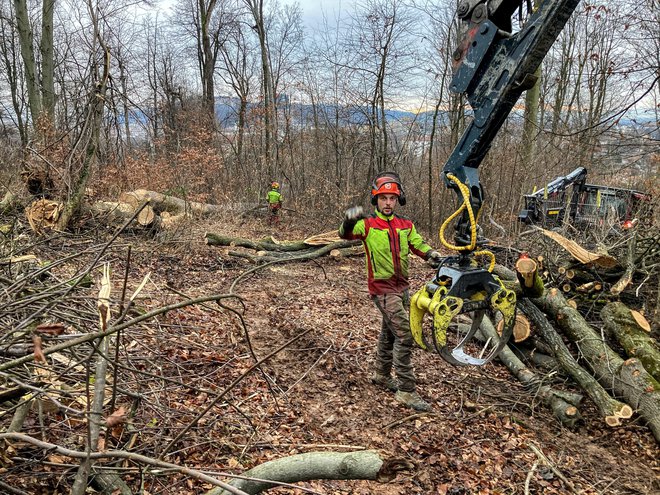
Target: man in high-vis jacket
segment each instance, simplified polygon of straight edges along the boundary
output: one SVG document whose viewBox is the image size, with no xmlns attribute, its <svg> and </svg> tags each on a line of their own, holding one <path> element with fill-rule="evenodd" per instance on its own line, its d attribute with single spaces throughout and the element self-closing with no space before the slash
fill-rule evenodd
<svg viewBox="0 0 660 495">
<path fill-rule="evenodd" d="M 395 399 L 407 406 L 419 411 L 431 411 L 431 406 L 416 393 L 416 383 L 411 358 L 414 342 L 410 329 L 407 310 L 409 302 L 409 288 L 408 273 L 410 252 L 426 260 L 433 266 L 438 266 L 442 256 L 425 243 L 412 221 L 395 214 L 397 205 L 405 205 L 406 199 L 399 176 L 391 171 L 377 175 L 371 186 L 371 202 L 376 208 L 371 216 L 365 217 L 362 207 L 358 206 L 348 209 L 338 231 L 342 239 L 360 239 L 364 245 L 368 280 L 369 295 L 383 316 L 376 356 L 375 369 L 370 381 L 395 392 Z M 393 367 L 399 383 L 390 375 Z"/>
<path fill-rule="evenodd" d="M 273 223 L 278 226 L 280 221 L 279 212 L 282 206 L 283 198 L 280 192 L 280 186 L 278 182 L 271 182 L 271 188 L 267 194 L 268 207 L 269 211 L 269 218 L 268 222 L 271 226 Z"/>
</svg>

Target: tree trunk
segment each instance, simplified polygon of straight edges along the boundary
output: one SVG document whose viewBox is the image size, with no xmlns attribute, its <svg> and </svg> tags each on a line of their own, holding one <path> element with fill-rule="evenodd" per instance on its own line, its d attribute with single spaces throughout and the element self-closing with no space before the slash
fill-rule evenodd
<svg viewBox="0 0 660 495">
<path fill-rule="evenodd" d="M 655 380 L 660 381 L 660 350 L 654 339 L 646 332 L 642 328 L 636 320 L 628 307 L 622 303 L 618 302 L 614 302 L 606 305 L 601 312 L 601 317 L 604 322 L 606 330 L 615 337 L 625 350 L 629 357 L 638 359 L 649 373 Z"/>
<path fill-rule="evenodd" d="M 630 359 L 625 361 L 609 348 L 600 335 L 591 328 L 578 311 L 569 306 L 560 292 L 552 288 L 544 297 L 533 301 L 556 320 L 566 335 L 578 346 L 580 354 L 584 356 L 594 373 L 595 378 L 605 387 L 611 390 L 617 396 L 622 398 L 644 418 L 656 439 L 660 442 L 660 384 L 643 367 L 637 359 Z"/>
<path fill-rule="evenodd" d="M 33 31 L 29 21 L 29 16 L 27 4 L 27 0 L 14 0 L 16 20 L 16 25 L 19 36 L 22 56 L 25 74 L 25 82 L 28 94 L 28 102 L 33 126 L 37 122 L 42 110 L 42 105 L 37 74 L 37 65 L 34 52 L 34 48 Z"/>
<path fill-rule="evenodd" d="M 498 355 L 498 358 L 525 387 L 539 397 L 544 404 L 550 408 L 557 419 L 566 426 L 572 427 L 582 418 L 576 406 L 580 403 L 581 397 L 576 394 L 568 394 L 555 390 L 547 385 L 543 385 L 544 380 L 524 365 L 507 345 L 506 345 Z M 489 319 L 484 318 L 480 328 L 486 338 L 495 338 L 497 334 L 496 330 L 492 323 Z M 570 403 L 566 400 L 570 395 L 572 402 Z"/>
<path fill-rule="evenodd" d="M 102 216 L 105 223 L 110 225 L 123 224 L 134 215 L 136 208 L 131 205 L 124 203 L 98 201 L 88 207 L 95 216 Z M 135 220 L 138 225 L 143 228 L 154 229 L 158 229 L 161 223 L 160 218 L 148 204 L 140 212 Z"/>
<path fill-rule="evenodd" d="M 518 307 L 533 320 L 541 336 L 551 347 L 556 360 L 561 366 L 585 391 L 596 405 L 608 426 L 620 426 L 620 418 L 628 418 L 632 416 L 632 409 L 628 405 L 614 399 L 605 390 L 592 376 L 577 363 L 560 337 L 541 311 L 530 300 L 521 300 Z"/>
<path fill-rule="evenodd" d="M 258 494 L 278 485 L 272 482 L 291 483 L 320 479 L 349 480 L 357 479 L 362 480 L 375 480 L 381 482 L 387 482 L 393 480 L 398 472 L 412 468 L 412 464 L 402 459 L 383 459 L 380 454 L 374 451 L 360 451 L 347 453 L 325 452 L 312 452 L 290 456 L 267 462 L 245 472 L 242 476 L 257 479 L 235 479 L 231 485 L 251 495 Z M 229 492 L 221 488 L 214 488 L 206 495 L 227 495 Z"/>
<path fill-rule="evenodd" d="M 52 122 L 54 116 L 55 100 L 54 77 L 54 43 L 53 26 L 54 8 L 55 0 L 43 0 L 42 13 L 42 28 L 40 44 L 41 60 L 41 89 L 43 109 L 49 120 Z"/>
<path fill-rule="evenodd" d="M 136 208 L 145 201 L 149 201 L 151 206 L 157 214 L 165 211 L 174 214 L 194 214 L 202 217 L 227 211 L 225 206 L 188 201 L 182 199 L 156 192 L 142 189 L 139 189 L 134 191 L 122 193 L 119 198 L 119 202 L 129 204 Z"/>
<path fill-rule="evenodd" d="M 522 142 L 522 158 L 524 170 L 531 170 L 534 163 L 536 147 L 535 149 L 537 135 L 539 131 L 538 119 L 539 107 L 541 78 L 542 70 L 540 64 L 534 75 L 537 77 L 536 83 L 526 92 Z M 536 7 L 539 1 L 534 1 Z"/>
<path fill-rule="evenodd" d="M 89 113 L 89 135 L 82 167 L 77 177 L 71 179 L 75 184 L 57 222 L 57 229 L 61 231 L 66 229 L 71 219 L 81 206 L 83 201 L 85 192 L 92 170 L 95 166 L 98 158 L 98 150 L 100 142 L 100 131 L 102 123 L 103 111 L 108 85 L 110 66 L 110 50 L 104 43 L 97 31 L 96 35 L 103 52 L 104 62 L 99 79 L 89 97 L 88 105 Z"/>
</svg>

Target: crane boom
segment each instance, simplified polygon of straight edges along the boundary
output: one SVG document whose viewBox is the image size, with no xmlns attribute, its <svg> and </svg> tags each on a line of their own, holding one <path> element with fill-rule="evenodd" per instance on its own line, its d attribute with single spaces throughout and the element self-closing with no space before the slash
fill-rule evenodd
<svg viewBox="0 0 660 495">
<path fill-rule="evenodd" d="M 452 92 L 465 93 L 474 113 L 473 120 L 466 129 L 443 169 L 445 183 L 457 192 L 462 200 L 462 206 L 444 222 L 440 229 L 440 238 L 445 246 L 458 252 L 460 256 L 448 257 L 440 264 L 433 280 L 417 291 L 411 299 L 410 312 L 410 327 L 415 342 L 424 349 L 433 349 L 451 364 L 483 366 L 500 353 L 512 334 L 516 310 L 516 294 L 492 273 L 495 265 L 494 253 L 479 248 L 476 220 L 483 203 L 483 189 L 479 181 L 478 168 L 498 131 L 523 91 L 534 85 L 536 70 L 580 0 L 544 0 L 517 33 L 512 33 L 512 15 L 521 8 L 520 0 L 461 0 L 457 14 L 460 20 L 459 43 L 453 55 L 455 72 L 451 85 Z M 502 326 L 500 335 L 481 344 L 476 336 L 486 316 L 500 318 Z M 454 246 L 444 239 L 445 227 L 458 216 Z M 466 330 L 450 322 L 460 314 L 473 320 Z M 490 255 L 489 269 L 481 268 L 475 258 Z M 424 318 L 429 313 L 433 319 L 432 330 L 424 327 Z M 537 287 L 533 283 L 530 290 L 535 291 Z M 536 276 L 534 264 L 531 275 Z"/>
<path fill-rule="evenodd" d="M 483 203 L 483 189 L 479 181 L 478 167 L 489 149 L 497 133 L 523 91 L 533 86 L 536 81 L 535 72 L 578 4 L 580 0 L 543 0 L 537 10 L 529 18 L 522 29 L 515 34 L 511 34 L 512 16 L 521 4 L 516 0 L 464 0 L 459 5 L 457 14 L 460 20 L 459 43 L 454 53 L 454 74 L 450 88 L 454 93 L 465 93 L 475 115 L 451 154 L 443 169 L 445 181 L 449 187 L 456 187 L 446 177 L 450 173 L 469 187 L 472 210 L 477 214 Z M 469 245 L 469 218 L 464 212 L 456 228 L 456 242 L 460 245 Z"/>
</svg>

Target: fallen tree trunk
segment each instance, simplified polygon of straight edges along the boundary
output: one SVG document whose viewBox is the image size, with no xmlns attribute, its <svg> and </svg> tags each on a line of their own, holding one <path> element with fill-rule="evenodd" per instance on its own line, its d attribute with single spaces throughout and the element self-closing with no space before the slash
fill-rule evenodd
<svg viewBox="0 0 660 495">
<path fill-rule="evenodd" d="M 334 257 L 336 252 L 348 241 L 341 241 L 329 245 L 311 248 L 308 245 L 307 249 L 293 252 L 265 251 L 259 251 L 254 255 L 248 253 L 235 251 L 228 251 L 228 255 L 249 259 L 250 261 L 262 263 L 267 262 L 303 261 L 318 258 L 327 254 Z"/>
<path fill-rule="evenodd" d="M 524 341 L 530 337 L 531 333 L 531 326 L 529 320 L 523 315 L 517 312 L 515 319 L 513 331 L 512 335 L 514 343 L 519 343 Z M 503 329 L 504 323 L 503 319 L 497 323 L 497 333 L 501 336 Z"/>
<path fill-rule="evenodd" d="M 524 362 L 530 363 L 544 371 L 548 372 L 548 375 L 553 374 L 561 373 L 565 374 L 563 370 L 555 358 L 550 354 L 541 353 L 537 348 L 517 347 L 512 347 L 511 349 L 515 354 L 518 357 Z"/>
<path fill-rule="evenodd" d="M 629 405 L 623 403 L 611 397 L 603 387 L 585 370 L 577 363 L 560 337 L 542 312 L 530 300 L 522 300 L 517 303 L 522 311 L 533 321 L 541 336 L 551 347 L 555 358 L 562 368 L 576 381 L 595 403 L 608 426 L 617 426 L 621 424 L 620 418 L 630 418 L 633 412 Z"/>
<path fill-rule="evenodd" d="M 639 359 L 645 369 L 658 381 L 660 381 L 660 350 L 655 340 L 651 338 L 647 332 L 643 330 L 631 311 L 627 306 L 619 302 L 614 302 L 606 305 L 601 312 L 605 327 L 609 334 L 615 337 L 625 350 L 629 357 Z"/>
<path fill-rule="evenodd" d="M 245 472 L 242 476 L 246 478 L 235 479 L 230 485 L 248 494 L 253 495 L 278 486 L 278 483 L 291 483 L 321 479 L 346 480 L 375 480 L 381 482 L 388 482 L 394 479 L 399 471 L 408 470 L 413 467 L 411 463 L 403 459 L 383 459 L 377 451 L 361 451 L 348 453 L 326 452 L 313 452 L 289 456 L 264 463 Z M 206 495 L 227 495 L 229 492 L 221 488 L 214 488 Z"/>
<path fill-rule="evenodd" d="M 535 304 L 554 318 L 567 336 L 575 343 L 593 371 L 595 378 L 605 387 L 613 392 L 615 396 L 623 398 L 631 406 L 636 409 L 649 426 L 656 440 L 660 441 L 660 384 L 643 367 L 637 359 L 629 359 L 625 361 L 613 351 L 609 347 L 600 335 L 591 328 L 578 311 L 569 306 L 560 292 L 552 288 L 544 297 L 534 300 Z"/>
<path fill-rule="evenodd" d="M 204 217 L 226 211 L 226 207 L 217 205 L 188 201 L 175 197 L 156 192 L 143 189 L 139 189 L 131 192 L 122 193 L 119 198 L 120 202 L 129 204 L 135 207 L 148 200 L 158 214 L 165 211 L 176 215 L 186 213 Z"/>
<path fill-rule="evenodd" d="M 305 241 L 286 241 L 280 242 L 271 237 L 256 241 L 249 239 L 225 236 L 208 232 L 204 235 L 206 244 L 216 246 L 221 246 L 244 247 L 258 251 L 291 252 L 307 250 L 311 252 L 318 251 L 319 247 L 317 244 L 312 245 L 306 244 Z M 337 249 L 355 246 L 360 243 L 357 241 L 351 241 L 342 240 L 321 246 L 321 248 L 325 248 L 333 245 L 332 249 Z"/>
<path fill-rule="evenodd" d="M 120 202 L 114 202 L 98 201 L 89 206 L 90 211 L 97 216 L 101 215 L 108 223 L 117 224 L 123 224 L 132 217 L 139 205 L 135 207 L 129 204 Z M 135 221 L 141 228 L 158 230 L 161 223 L 160 217 L 155 212 L 153 208 L 149 205 L 145 205 L 139 213 Z"/>
<path fill-rule="evenodd" d="M 568 427 L 573 427 L 581 418 L 580 412 L 576 406 L 580 403 L 582 397 L 579 395 L 556 390 L 549 386 L 543 384 L 544 380 L 528 368 L 524 364 L 514 353 L 508 346 L 504 346 L 497 357 L 524 386 L 535 393 L 547 407 L 551 409 L 555 417 L 564 425 Z M 488 318 L 483 318 L 480 329 L 484 334 L 486 338 L 496 338 L 498 334 L 493 324 Z"/>
<path fill-rule="evenodd" d="M 296 251 L 311 248 L 303 242 L 305 241 L 296 241 L 278 242 L 272 237 L 270 237 L 255 241 L 250 239 L 226 236 L 209 232 L 205 233 L 205 241 L 207 245 L 216 246 L 222 246 L 243 247 L 259 251 L 275 251 L 279 252 Z"/>
</svg>

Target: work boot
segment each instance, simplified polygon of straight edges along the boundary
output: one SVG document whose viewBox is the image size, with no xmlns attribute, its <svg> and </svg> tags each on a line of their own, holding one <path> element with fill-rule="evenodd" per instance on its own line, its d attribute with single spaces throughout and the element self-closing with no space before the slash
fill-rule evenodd
<svg viewBox="0 0 660 495">
<path fill-rule="evenodd" d="M 397 392 L 398 388 L 397 382 L 390 376 L 383 375 L 379 373 L 374 373 L 371 377 L 371 382 L 374 384 L 384 388 L 392 392 Z"/>
<path fill-rule="evenodd" d="M 424 412 L 428 412 L 432 410 L 430 404 L 425 401 L 419 396 L 417 392 L 407 392 L 398 390 L 395 395 L 395 399 L 400 402 L 406 406 L 418 411 Z"/>
</svg>

